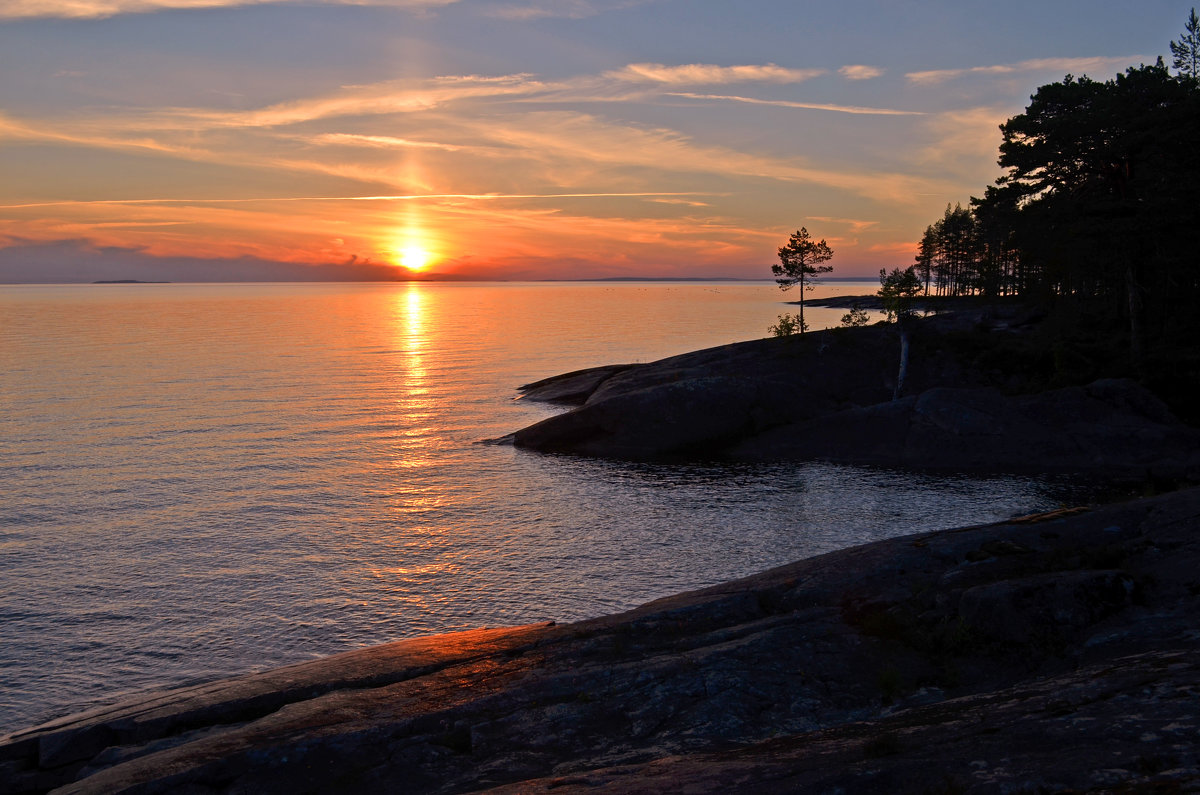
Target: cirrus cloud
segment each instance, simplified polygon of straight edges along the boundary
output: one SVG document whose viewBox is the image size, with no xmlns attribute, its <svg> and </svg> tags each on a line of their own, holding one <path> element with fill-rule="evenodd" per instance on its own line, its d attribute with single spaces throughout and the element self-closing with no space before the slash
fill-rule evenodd
<svg viewBox="0 0 1200 795">
<path fill-rule="evenodd" d="M 675 85 L 706 84 L 723 84 L 746 82 L 799 83 L 827 73 L 825 69 L 794 69 L 782 67 L 775 64 L 721 66 L 712 64 L 686 64 L 672 66 L 654 63 L 635 63 L 607 73 L 605 77 L 634 82 L 645 82 Z"/>
<path fill-rule="evenodd" d="M 1130 64 L 1150 60 L 1144 56 L 1122 56 L 1120 57 L 1089 57 L 1032 59 L 1012 64 L 1003 64 L 950 69 L 911 72 L 906 74 L 907 79 L 914 84 L 923 85 L 934 85 L 969 75 L 1006 75 L 1026 72 L 1047 71 L 1078 74 L 1090 72 L 1106 73 L 1122 69 Z"/>
<path fill-rule="evenodd" d="M 857 65 L 844 65 L 838 69 L 838 73 L 843 77 L 850 80 L 864 80 L 873 79 L 881 76 L 885 71 L 881 68 L 873 66 L 856 64 Z"/>
<path fill-rule="evenodd" d="M 810 103 L 781 100 L 771 100 L 752 97 L 681 92 L 672 92 L 667 95 L 672 96 L 700 100 L 728 101 L 749 104 L 808 110 L 818 110 L 858 115 L 909 116 L 921 116 L 924 112 L 916 111 L 841 105 L 822 103 Z"/>
<path fill-rule="evenodd" d="M 73 19 L 94 19 L 111 17 L 124 14 L 143 13 L 171 10 L 206 9 L 286 3 L 291 0 L 5 0 L 0 5 L 0 19 L 58 18 Z M 383 6 L 420 10 L 450 5 L 459 0 L 311 0 L 319 4 L 334 5 Z"/>
</svg>

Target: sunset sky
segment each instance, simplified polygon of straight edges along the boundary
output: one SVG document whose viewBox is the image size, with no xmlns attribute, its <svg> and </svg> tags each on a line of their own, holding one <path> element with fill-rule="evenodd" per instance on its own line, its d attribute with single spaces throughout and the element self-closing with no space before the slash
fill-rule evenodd
<svg viewBox="0 0 1200 795">
<path fill-rule="evenodd" d="M 360 0 L 0 0 L 0 281 L 25 282 L 133 278 L 177 281 L 388 277 L 415 271 L 476 278 L 582 278 L 618 276 L 767 277 L 777 248 L 801 225 L 834 247 L 835 276 L 860 276 L 912 260 L 915 241 L 949 202 L 965 202 L 997 176 L 998 123 L 1022 110 L 1035 88 L 1071 73 L 1106 79 L 1128 66 L 1153 62 L 1182 31 L 1190 4 L 1164 0 L 1015 0 L 1011 2 L 863 0 Z"/>
</svg>

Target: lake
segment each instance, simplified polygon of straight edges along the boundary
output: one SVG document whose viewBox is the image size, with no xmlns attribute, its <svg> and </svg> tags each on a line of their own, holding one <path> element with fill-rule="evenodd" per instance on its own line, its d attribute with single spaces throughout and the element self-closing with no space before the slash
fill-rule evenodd
<svg viewBox="0 0 1200 795">
<path fill-rule="evenodd" d="M 514 399 L 518 385 L 554 374 L 604 363 L 649 361 L 699 348 L 762 336 L 794 296 L 769 283 L 596 283 L 187 284 L 3 286 L 0 296 L 0 733 L 145 689 L 232 675 L 424 633 L 601 615 L 829 550 L 898 534 L 987 521 L 1058 506 L 1075 493 L 1070 485 L 1015 477 L 942 477 L 822 464 L 657 466 L 548 456 L 479 443 L 540 419 L 557 409 Z M 813 296 L 872 292 L 873 284 L 827 282 Z M 835 325 L 843 309 L 805 311 L 813 327 Z"/>
</svg>

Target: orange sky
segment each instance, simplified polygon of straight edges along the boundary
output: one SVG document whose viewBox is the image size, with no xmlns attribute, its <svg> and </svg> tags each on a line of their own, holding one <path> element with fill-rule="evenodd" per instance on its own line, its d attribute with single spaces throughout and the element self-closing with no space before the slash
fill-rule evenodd
<svg viewBox="0 0 1200 795">
<path fill-rule="evenodd" d="M 960 18 L 946 2 L 900 16 L 884 2 L 854 4 L 874 12 L 847 26 L 845 4 L 768 2 L 738 12 L 732 4 L 659 1 L 528 3 L 410 0 L 294 4 L 206 0 L 19 0 L 0 11 L 0 281 L 58 280 L 67 259 L 80 277 L 123 278 L 120 262 L 159 263 L 164 280 L 213 262 L 213 278 L 236 278 L 240 261 L 248 274 L 343 273 L 349 278 L 406 270 L 481 278 L 577 278 L 619 276 L 768 277 L 775 250 L 800 225 L 830 242 L 837 275 L 867 275 L 912 260 L 914 242 L 949 202 L 965 202 L 996 176 L 997 124 L 1020 110 L 1035 87 L 1070 72 L 1105 77 L 1164 48 L 1183 14 L 1178 3 L 1153 2 L 1161 21 L 1096 20 L 1072 28 L 1072 40 L 1010 35 L 1026 3 Z M 818 21 L 824 34 L 798 51 L 795 36 Z M 954 24 L 988 36 L 964 48 Z"/>
</svg>

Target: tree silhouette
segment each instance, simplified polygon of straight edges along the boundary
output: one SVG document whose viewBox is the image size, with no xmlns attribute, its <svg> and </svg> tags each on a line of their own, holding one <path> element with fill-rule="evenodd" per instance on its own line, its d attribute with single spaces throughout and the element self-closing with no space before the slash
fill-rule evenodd
<svg viewBox="0 0 1200 795">
<path fill-rule="evenodd" d="M 1038 264 L 1052 293 L 1100 302 L 1128 319 L 1132 355 L 1140 359 L 1144 313 L 1148 309 L 1166 320 L 1170 304 L 1197 294 L 1197 273 L 1186 230 L 1195 229 L 1198 159 L 1195 144 L 1200 107 L 1196 80 L 1172 77 L 1160 60 L 1156 65 L 1131 68 L 1106 83 L 1071 77 L 1039 89 L 1025 113 L 1004 123 L 1000 162 L 1010 172 L 997 181 L 1002 190 L 1014 191 L 1020 210 L 1016 232 L 1023 258 Z"/>
<path fill-rule="evenodd" d="M 904 321 L 914 313 L 913 305 L 914 300 L 921 292 L 922 287 L 919 275 L 916 272 L 916 265 L 904 269 L 894 268 L 889 272 L 885 269 L 880 269 L 879 276 L 881 286 L 877 294 L 880 298 L 889 321 Z"/>
<path fill-rule="evenodd" d="M 952 208 L 948 203 L 943 217 L 935 227 L 939 236 L 938 255 L 936 261 L 936 280 L 939 293 L 947 295 L 963 295 L 971 293 L 977 285 L 976 275 L 978 260 L 978 237 L 975 217 L 958 203 Z"/>
<path fill-rule="evenodd" d="M 1200 197 L 1200 22 L 1193 8 L 1181 41 L 1171 41 L 1175 69 L 1170 72 L 1160 56 L 1155 64 L 1132 67 L 1106 81 L 1070 76 L 1037 89 L 1024 111 L 1002 124 L 999 164 L 1006 172 L 964 211 L 949 206 L 945 215 L 926 229 L 916 256 L 916 275 L 923 278 L 928 266 L 939 294 L 1015 295 L 1035 301 L 1053 336 L 1054 378 L 1063 374 L 1069 350 L 1093 372 L 1139 377 L 1180 415 L 1200 424 L 1200 347 L 1200 261 L 1197 237 Z"/>
<path fill-rule="evenodd" d="M 889 321 L 895 321 L 899 329 L 901 343 L 898 373 L 892 399 L 897 401 L 902 393 L 908 367 L 910 344 L 910 322 L 914 313 L 913 302 L 915 298 L 921 291 L 921 282 L 915 265 L 905 269 L 893 268 L 890 273 L 885 269 L 880 269 L 879 276 L 881 287 L 877 294 L 881 299 Z"/>
<path fill-rule="evenodd" d="M 1185 34 L 1179 42 L 1172 40 L 1170 44 L 1170 49 L 1173 56 L 1173 66 L 1181 75 L 1189 78 L 1194 81 L 1200 80 L 1200 24 L 1193 6 L 1185 25 Z"/>
<path fill-rule="evenodd" d="M 832 266 L 823 264 L 832 258 L 833 252 L 824 239 L 817 241 L 813 240 L 806 228 L 802 228 L 791 235 L 787 244 L 777 250 L 780 263 L 772 265 L 772 271 L 781 290 L 787 290 L 794 286 L 800 286 L 799 317 L 800 334 L 807 330 L 807 325 L 804 319 L 804 292 L 813 289 L 813 282 L 822 274 L 832 271 Z"/>
<path fill-rule="evenodd" d="M 1191 371 L 1181 373 L 1163 363 L 1193 347 L 1200 334 L 1200 262 L 1196 256 L 1197 208 L 1200 200 L 1200 80 L 1193 72 L 1193 56 L 1200 58 L 1200 22 L 1192 14 L 1183 43 L 1172 42 L 1180 75 L 1170 73 L 1160 57 L 1155 64 L 1133 67 L 1105 82 L 1068 75 L 1061 81 L 1039 87 L 1024 112 L 1003 123 L 999 165 L 1006 170 L 967 211 L 953 206 L 927 230 L 917 254 L 917 276 L 929 261 L 938 294 L 1021 295 L 1104 329 L 1105 345 L 1123 345 L 1121 371 L 1164 383 L 1174 378 L 1182 386 L 1169 388 L 1176 394 L 1200 390 L 1200 355 Z"/>
<path fill-rule="evenodd" d="M 934 264 L 938 257 L 940 244 L 939 231 L 936 224 L 927 227 L 918 246 L 914 267 L 923 285 L 923 293 L 928 297 L 930 284 L 934 268 Z"/>
</svg>

